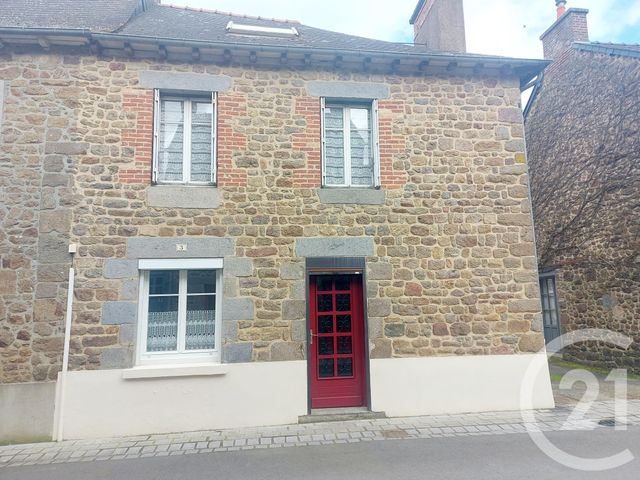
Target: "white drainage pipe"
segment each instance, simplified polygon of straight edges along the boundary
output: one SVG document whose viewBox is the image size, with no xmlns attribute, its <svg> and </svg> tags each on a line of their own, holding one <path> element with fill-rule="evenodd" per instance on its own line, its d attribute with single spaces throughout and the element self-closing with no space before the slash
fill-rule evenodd
<svg viewBox="0 0 640 480">
<path fill-rule="evenodd" d="M 64 412 L 66 388 L 66 378 L 68 369 L 72 321 L 72 312 L 74 289 L 75 272 L 73 266 L 69 270 L 69 274 L 67 300 L 65 321 L 63 358 L 62 369 L 59 375 L 58 390 L 58 399 L 56 407 L 56 416 L 54 434 L 56 441 L 63 441 Z M 75 254 L 76 250 L 76 245 L 72 244 L 69 248 L 69 253 Z"/>
</svg>

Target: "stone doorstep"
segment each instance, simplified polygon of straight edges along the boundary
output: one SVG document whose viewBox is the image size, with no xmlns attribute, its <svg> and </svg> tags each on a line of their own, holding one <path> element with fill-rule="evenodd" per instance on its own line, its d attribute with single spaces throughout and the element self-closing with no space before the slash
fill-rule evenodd
<svg viewBox="0 0 640 480">
<path fill-rule="evenodd" d="M 336 408 L 312 409 L 310 415 L 298 416 L 298 424 L 304 424 L 330 422 L 338 422 L 354 420 L 361 420 L 386 418 L 386 412 L 374 412 L 365 407 L 354 407 L 352 408 Z"/>
</svg>

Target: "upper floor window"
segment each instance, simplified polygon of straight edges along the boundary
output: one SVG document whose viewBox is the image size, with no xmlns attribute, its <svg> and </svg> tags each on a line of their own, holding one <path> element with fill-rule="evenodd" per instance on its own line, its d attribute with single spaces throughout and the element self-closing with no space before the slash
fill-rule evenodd
<svg viewBox="0 0 640 480">
<path fill-rule="evenodd" d="M 362 103 L 342 103 L 322 99 L 322 152 L 323 156 L 322 173 L 323 186 L 330 187 L 376 187 L 380 186 L 380 179 L 377 109 L 377 101 Z"/>
<path fill-rule="evenodd" d="M 139 324 L 139 364 L 169 361 L 220 361 L 220 327 L 222 259 L 168 259 L 164 260 L 140 260 L 141 278 Z"/>
<path fill-rule="evenodd" d="M 155 182 L 166 184 L 187 184 L 210 185 L 216 182 L 216 93 L 207 96 L 176 96 L 155 90 L 154 141 L 154 163 L 153 176 Z"/>
</svg>

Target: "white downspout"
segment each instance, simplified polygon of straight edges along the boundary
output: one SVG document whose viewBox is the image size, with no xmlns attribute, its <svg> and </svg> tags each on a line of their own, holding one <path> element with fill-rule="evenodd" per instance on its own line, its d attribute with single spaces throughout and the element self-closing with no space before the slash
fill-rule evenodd
<svg viewBox="0 0 640 480">
<path fill-rule="evenodd" d="M 69 270 L 68 290 L 67 297 L 63 358 L 62 369 L 59 376 L 58 404 L 56 410 L 56 417 L 55 440 L 59 442 L 63 440 L 64 408 L 65 404 L 66 382 L 66 378 L 68 370 L 72 320 L 72 312 L 74 289 L 75 272 L 73 266 L 73 256 L 76 252 L 77 247 L 74 243 L 69 246 L 69 252 L 72 256 L 72 265 Z"/>
</svg>

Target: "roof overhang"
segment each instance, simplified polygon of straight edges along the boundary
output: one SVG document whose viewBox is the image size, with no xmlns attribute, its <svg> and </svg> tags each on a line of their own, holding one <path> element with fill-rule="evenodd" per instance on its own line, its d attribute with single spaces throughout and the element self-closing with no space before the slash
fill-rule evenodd
<svg viewBox="0 0 640 480">
<path fill-rule="evenodd" d="M 603 54 L 613 56 L 619 56 L 635 58 L 640 58 L 640 49 L 634 49 L 622 44 L 617 45 L 613 44 L 606 44 L 606 45 L 588 42 L 574 42 L 571 47 L 577 50 Z"/>
<path fill-rule="evenodd" d="M 544 60 L 522 59 L 495 56 L 430 52 L 398 52 L 310 47 L 306 46 L 217 42 L 128 35 L 113 33 L 94 33 L 82 30 L 34 29 L 0 28 L 0 48 L 11 46 L 19 48 L 39 48 L 46 51 L 61 47 L 86 49 L 94 55 L 120 57 L 244 65 L 306 67 L 313 66 L 406 74 L 435 74 L 490 75 L 518 77 L 522 87 L 542 71 L 551 62 Z"/>
</svg>

